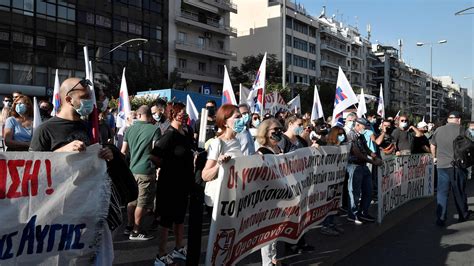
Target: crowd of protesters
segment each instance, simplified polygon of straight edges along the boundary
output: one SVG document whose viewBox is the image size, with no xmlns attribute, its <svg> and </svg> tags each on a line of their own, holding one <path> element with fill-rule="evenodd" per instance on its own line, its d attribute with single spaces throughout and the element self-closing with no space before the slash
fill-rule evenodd
<svg viewBox="0 0 474 266">
<path fill-rule="evenodd" d="M 308 147 L 350 145 L 350 153 L 343 193 L 343 203 L 340 213 L 347 213 L 348 222 L 359 225 L 376 221 L 369 211 L 377 186 L 377 168 L 387 156 L 404 156 L 419 153 L 431 153 L 437 162 L 438 184 L 436 224 L 443 227 L 446 223 L 448 194 L 451 186 L 459 215 L 459 221 L 468 220 L 471 213 L 467 207 L 465 186 L 468 175 L 466 169 L 454 170 L 451 164 L 453 153 L 452 142 L 461 130 L 469 139 L 474 140 L 474 121 L 469 122 L 465 131 L 460 129 L 461 119 L 459 112 L 450 112 L 446 124 L 438 126 L 423 121 L 416 124 L 406 115 L 384 118 L 371 114 L 359 118 L 356 113 L 350 113 L 332 126 L 330 118 L 311 121 L 309 113 L 302 116 L 286 111 L 262 115 L 251 112 L 251 108 L 244 104 L 237 106 L 225 104 L 219 107 L 212 99 L 205 104 L 209 115 L 190 126 L 185 104 L 157 99 L 152 106 L 143 105 L 129 113 L 123 126 L 119 128 L 115 127 L 116 114 L 108 108 L 103 95 L 98 95 L 100 143 L 105 146 L 99 153 L 100 158 L 110 161 L 120 157 L 127 165 L 137 184 L 138 196 L 127 204 L 127 220 L 124 232 L 132 241 L 146 241 L 156 237 L 149 231 L 159 226 L 159 245 L 155 265 L 173 264 L 177 260 L 186 260 L 188 251 L 184 239 L 184 224 L 190 198 L 202 199 L 201 205 L 207 205 L 207 213 L 211 212 L 219 185 L 215 183 L 220 166 L 232 158 L 249 155 L 282 154 Z M 42 125 L 32 133 L 33 107 L 31 98 L 18 92 L 4 97 L 0 121 L 2 132 L 3 147 L 8 151 L 83 151 L 91 144 L 88 123 L 82 119 L 91 113 L 93 106 L 87 80 L 69 78 L 60 86 L 61 108 L 58 114 L 51 116 L 52 104 L 46 101 L 39 101 Z M 261 249 L 262 265 L 273 265 L 278 263 L 280 242 L 274 242 Z M 335 221 L 335 215 L 330 215 L 323 221 L 320 233 L 337 237 L 345 231 Z M 296 244 L 283 247 L 294 252 L 303 252 L 312 248 L 302 239 Z M 204 150 L 198 148 L 200 125 L 206 123 Z M 167 250 L 168 230 L 174 231 L 175 246 L 174 250 Z M 147 214 L 155 218 L 150 228 L 145 228 L 143 221 Z M 105 251 L 97 257 L 105 261 L 114 255 Z M 109 232 L 119 226 L 121 221 L 109 224 Z M 111 243 L 103 248 L 111 248 Z"/>
</svg>

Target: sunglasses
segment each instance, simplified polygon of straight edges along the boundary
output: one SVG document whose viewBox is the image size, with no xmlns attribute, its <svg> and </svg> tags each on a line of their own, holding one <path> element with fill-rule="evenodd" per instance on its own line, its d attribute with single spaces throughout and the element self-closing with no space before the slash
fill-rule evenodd
<svg viewBox="0 0 474 266">
<path fill-rule="evenodd" d="M 400 120 L 400 122 L 407 122 L 407 120 Z"/>
<path fill-rule="evenodd" d="M 79 88 L 75 88 L 79 85 L 80 85 L 84 88 L 87 88 L 87 86 L 91 86 L 93 85 L 91 81 L 87 79 L 83 79 L 81 80 L 77 83 L 69 90 L 67 91 L 66 96 L 71 92 L 76 90 L 80 90 Z"/>
</svg>

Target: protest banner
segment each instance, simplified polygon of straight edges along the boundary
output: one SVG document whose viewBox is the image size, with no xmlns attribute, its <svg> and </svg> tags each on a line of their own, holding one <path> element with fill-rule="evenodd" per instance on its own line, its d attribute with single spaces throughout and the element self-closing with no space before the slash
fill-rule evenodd
<svg viewBox="0 0 474 266">
<path fill-rule="evenodd" d="M 213 215 L 208 244 L 206 261 L 206 265 L 233 265 L 247 255 L 276 240 L 281 240 L 291 243 L 296 243 L 303 234 L 313 226 L 322 222 L 327 215 L 336 214 L 341 202 L 341 196 L 346 169 L 349 150 L 348 146 L 328 146 L 319 148 L 306 148 L 282 155 L 259 155 L 240 157 L 234 159 L 223 165 L 219 170 L 218 178 L 215 182 L 220 182 L 220 190 L 214 202 Z"/>
<path fill-rule="evenodd" d="M 93 145 L 86 152 L 74 153 L 38 152 L 16 152 L 0 153 L 0 265 L 90 265 L 101 237 L 101 231 L 107 215 L 110 196 L 110 179 L 107 174 L 105 161 L 97 158 L 99 145 Z"/>
<path fill-rule="evenodd" d="M 434 194 L 434 166 L 432 158 L 430 154 L 416 154 L 407 156 L 394 156 L 390 158 L 384 159 L 383 165 L 379 167 L 378 176 L 378 222 L 381 223 L 384 217 L 390 212 L 404 204 L 414 199 L 433 196 Z"/>
</svg>

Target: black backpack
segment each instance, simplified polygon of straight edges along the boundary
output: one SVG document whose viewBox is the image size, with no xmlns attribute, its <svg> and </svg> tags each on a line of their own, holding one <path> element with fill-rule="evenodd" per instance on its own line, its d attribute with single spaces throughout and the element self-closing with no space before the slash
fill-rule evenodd
<svg viewBox="0 0 474 266">
<path fill-rule="evenodd" d="M 454 159 L 452 163 L 454 167 L 463 168 L 467 168 L 474 165 L 474 142 L 470 138 L 466 137 L 464 131 L 462 127 L 460 127 L 460 133 L 453 141 Z"/>
</svg>

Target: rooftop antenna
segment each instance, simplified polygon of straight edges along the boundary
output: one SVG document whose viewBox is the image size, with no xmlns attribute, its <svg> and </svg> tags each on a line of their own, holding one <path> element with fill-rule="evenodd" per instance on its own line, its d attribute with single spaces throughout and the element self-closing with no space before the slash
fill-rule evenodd
<svg viewBox="0 0 474 266">
<path fill-rule="evenodd" d="M 323 6 L 323 8 L 321 12 L 321 13 L 318 18 L 322 18 L 325 17 L 326 13 L 326 6 Z"/>
<path fill-rule="evenodd" d="M 355 28 L 358 29 L 358 25 L 359 21 L 358 20 L 358 16 L 355 16 Z"/>
<path fill-rule="evenodd" d="M 367 28 L 366 26 L 368 36 L 368 40 L 370 41 L 371 33 L 371 25 L 369 24 L 367 24 Z"/>
<path fill-rule="evenodd" d="M 398 43 L 400 53 L 399 57 L 400 55 L 400 61 L 403 61 L 402 56 L 403 41 L 404 40 L 400 39 L 399 38 Z"/>
</svg>

